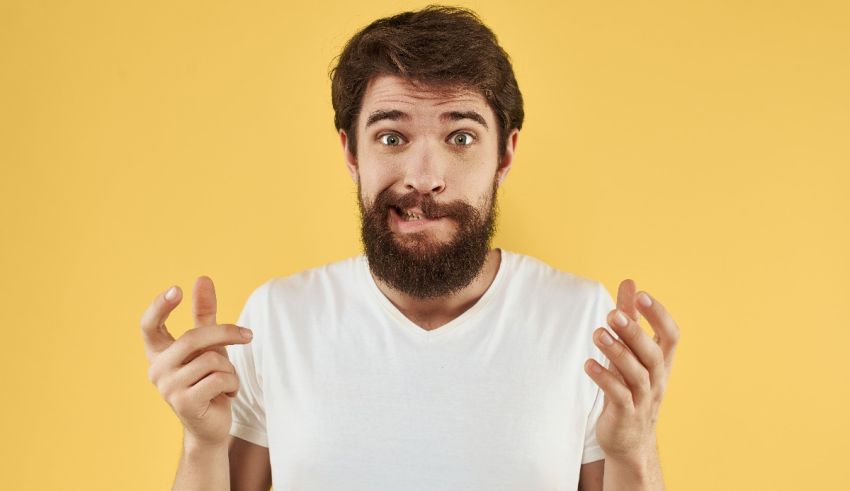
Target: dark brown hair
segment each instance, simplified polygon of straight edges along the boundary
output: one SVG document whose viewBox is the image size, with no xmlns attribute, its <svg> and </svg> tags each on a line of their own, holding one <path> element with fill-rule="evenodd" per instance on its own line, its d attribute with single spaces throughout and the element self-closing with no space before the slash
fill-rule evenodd
<svg viewBox="0 0 850 491">
<path fill-rule="evenodd" d="M 522 97 L 507 53 L 500 47 L 494 34 L 473 11 L 464 8 L 434 5 L 430 5 L 421 10 L 403 13 L 376 20 L 358 32 L 348 41 L 330 72 L 335 128 L 346 130 L 350 152 L 356 156 L 356 125 L 366 87 L 373 77 L 384 74 L 401 76 L 430 90 L 464 89 L 477 91 L 485 98 L 495 114 L 498 122 L 499 158 L 504 155 L 509 133 L 513 128 L 521 129 L 524 116 Z"/>
</svg>

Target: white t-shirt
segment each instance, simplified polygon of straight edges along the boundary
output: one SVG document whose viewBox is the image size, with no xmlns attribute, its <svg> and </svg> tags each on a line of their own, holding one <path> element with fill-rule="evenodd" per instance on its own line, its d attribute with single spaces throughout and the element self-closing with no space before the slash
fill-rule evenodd
<svg viewBox="0 0 850 491">
<path fill-rule="evenodd" d="M 606 315 L 616 305 L 601 283 L 557 270 L 532 257 L 501 250 L 501 263 L 494 280 L 480 300 L 455 320 L 428 332 L 410 321 L 381 293 L 369 272 L 364 254 L 263 284 L 250 295 L 237 324 L 253 329 L 254 337 L 250 344 L 226 346 L 240 380 L 238 395 L 232 402 L 232 435 L 269 449 L 274 489 L 290 491 L 431 490 L 543 491 L 576 489 L 581 464 L 605 458 L 594 434 L 604 394 L 582 369 L 589 356 L 608 366 L 607 361 L 591 340 L 593 329 L 606 325 Z"/>
</svg>

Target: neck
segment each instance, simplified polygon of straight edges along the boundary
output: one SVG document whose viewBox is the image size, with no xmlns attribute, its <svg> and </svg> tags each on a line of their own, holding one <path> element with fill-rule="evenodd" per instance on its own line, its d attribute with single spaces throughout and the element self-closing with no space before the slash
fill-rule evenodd
<svg viewBox="0 0 850 491">
<path fill-rule="evenodd" d="M 424 329 L 429 331 L 438 328 L 456 318 L 475 304 L 491 285 L 499 269 L 501 261 L 501 252 L 498 248 L 488 251 L 480 273 L 475 277 L 471 283 L 458 292 L 447 296 L 424 299 L 410 296 L 391 287 L 372 274 L 373 279 L 381 292 L 409 319 Z"/>
</svg>

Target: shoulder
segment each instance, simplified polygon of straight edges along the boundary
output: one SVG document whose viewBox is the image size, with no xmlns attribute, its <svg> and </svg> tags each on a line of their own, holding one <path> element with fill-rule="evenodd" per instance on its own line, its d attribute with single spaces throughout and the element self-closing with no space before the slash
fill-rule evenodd
<svg viewBox="0 0 850 491">
<path fill-rule="evenodd" d="M 293 293 L 318 289 L 323 290 L 343 284 L 358 281 L 364 265 L 362 255 L 354 256 L 305 270 L 286 276 L 272 278 L 267 283 L 271 295 L 282 293 Z"/>
<path fill-rule="evenodd" d="M 246 303 L 246 307 L 260 309 L 267 309 L 282 305 L 303 305 L 305 301 L 314 304 L 339 296 L 343 296 L 348 292 L 359 288 L 363 273 L 366 267 L 364 257 L 360 255 L 347 258 L 285 276 L 272 277 L 253 290 Z"/>
<path fill-rule="evenodd" d="M 507 282 L 511 290 L 517 294 L 531 294 L 539 298 L 550 298 L 587 307 L 597 304 L 601 306 L 609 304 L 610 295 L 604 285 L 600 281 L 569 272 L 560 270 L 537 258 L 527 255 L 503 250 L 508 268 L 508 275 Z"/>
</svg>

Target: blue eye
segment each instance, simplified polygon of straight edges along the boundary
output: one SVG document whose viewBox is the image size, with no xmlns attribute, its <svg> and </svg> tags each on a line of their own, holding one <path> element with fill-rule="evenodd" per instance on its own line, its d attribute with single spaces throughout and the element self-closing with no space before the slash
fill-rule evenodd
<svg viewBox="0 0 850 491">
<path fill-rule="evenodd" d="M 383 135 L 379 137 L 379 142 L 385 145 L 390 146 L 397 146 L 401 144 L 402 140 L 400 136 L 396 134 L 392 133 L 388 133 Z"/>
<path fill-rule="evenodd" d="M 473 136 L 469 133 L 465 132 L 459 132 L 452 135 L 451 140 L 453 144 L 460 146 L 467 146 L 472 144 L 475 140 Z"/>
</svg>

